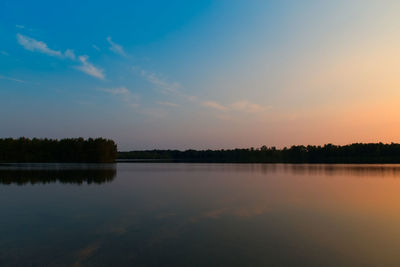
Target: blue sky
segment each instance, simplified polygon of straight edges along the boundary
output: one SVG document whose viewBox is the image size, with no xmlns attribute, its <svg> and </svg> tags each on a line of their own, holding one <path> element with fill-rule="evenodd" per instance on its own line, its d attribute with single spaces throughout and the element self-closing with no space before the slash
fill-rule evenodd
<svg viewBox="0 0 400 267">
<path fill-rule="evenodd" d="M 116 140 L 121 149 L 174 148 L 226 148 L 268 145 L 283 146 L 295 144 L 347 143 L 360 141 L 398 141 L 399 136 L 393 126 L 400 119 L 395 100 L 399 97 L 397 67 L 400 22 L 395 11 L 400 7 L 396 1 L 301 1 L 112 1 L 107 3 L 96 1 L 1 1 L 0 6 L 0 113 L 0 137 L 107 137 Z"/>
</svg>

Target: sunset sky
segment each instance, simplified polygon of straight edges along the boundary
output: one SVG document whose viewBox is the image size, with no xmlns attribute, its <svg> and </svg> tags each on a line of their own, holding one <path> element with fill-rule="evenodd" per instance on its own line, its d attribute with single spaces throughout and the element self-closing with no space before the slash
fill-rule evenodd
<svg viewBox="0 0 400 267">
<path fill-rule="evenodd" d="M 346 144 L 356 142 L 400 142 L 400 1 L 229 1 L 113 1 L 107 4 L 96 1 L 32 1 L 1 0 L 0 6 L 0 137 L 103 137 L 115 139 L 121 150 L 163 148 L 194 149 L 273 146 L 282 147 L 297 144 Z"/>
</svg>

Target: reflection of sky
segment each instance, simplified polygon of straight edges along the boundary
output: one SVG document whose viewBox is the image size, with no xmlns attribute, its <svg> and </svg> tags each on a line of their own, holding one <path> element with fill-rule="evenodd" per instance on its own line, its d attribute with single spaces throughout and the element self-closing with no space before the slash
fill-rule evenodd
<svg viewBox="0 0 400 267">
<path fill-rule="evenodd" d="M 117 176 L 112 182 L 96 186 L 80 186 L 53 184 L 18 187 L 13 185 L 0 187 L 1 237 L 0 249 L 7 260 L 18 262 L 27 259 L 46 262 L 103 265 L 111 262 L 121 265 L 131 263 L 157 265 L 157 261 L 172 263 L 197 263 L 201 265 L 246 263 L 252 261 L 255 265 L 297 263 L 330 265 L 388 265 L 398 262 L 398 250 L 400 246 L 398 225 L 400 221 L 399 193 L 398 165 L 293 165 L 239 164 L 133 164 L 117 164 Z M 12 257 L 17 253 L 27 255 L 18 259 Z"/>
<path fill-rule="evenodd" d="M 344 143 L 381 141 L 385 142 L 398 141 L 399 124 L 399 32 L 398 1 L 261 1 L 168 1 L 114 1 L 111 5 L 94 1 L 70 1 L 61 8 L 50 1 L 17 1 L 5 0 L 0 3 L 0 112 L 9 116 L 0 116 L 0 137 L 36 136 L 41 137 L 102 136 L 115 139 L 122 150 L 149 148 L 222 148 L 302 144 Z"/>
</svg>

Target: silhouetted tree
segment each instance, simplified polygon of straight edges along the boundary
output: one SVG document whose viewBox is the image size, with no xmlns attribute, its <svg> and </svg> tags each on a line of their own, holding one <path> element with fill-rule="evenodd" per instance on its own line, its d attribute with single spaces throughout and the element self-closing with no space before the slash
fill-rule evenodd
<svg viewBox="0 0 400 267">
<path fill-rule="evenodd" d="M 55 139 L 38 139 L 36 138 L 30 139 L 22 137 L 17 139 L 10 138 L 0 139 L 0 162 L 96 162 L 101 163 L 114 162 L 117 155 L 117 147 L 114 141 L 109 139 L 99 138 L 94 139 L 90 138 L 86 140 L 82 138 L 73 138 L 57 140 Z"/>
<path fill-rule="evenodd" d="M 329 144 L 322 146 L 293 146 L 289 148 L 277 149 L 274 147 L 263 146 L 258 149 L 253 148 L 247 149 L 215 150 L 188 150 L 184 151 L 174 150 L 153 150 L 141 151 L 119 152 L 118 159 L 141 160 L 158 160 L 184 162 L 230 162 L 247 163 L 251 162 L 256 163 L 400 163 L 400 144 L 393 143 L 389 144 L 377 143 L 372 143 L 366 144 L 356 143 L 351 145 L 340 146 Z"/>
</svg>

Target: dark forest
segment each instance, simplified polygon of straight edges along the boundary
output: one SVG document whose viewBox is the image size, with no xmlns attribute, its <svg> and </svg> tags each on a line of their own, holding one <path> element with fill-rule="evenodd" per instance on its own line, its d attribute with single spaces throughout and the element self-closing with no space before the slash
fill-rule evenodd
<svg viewBox="0 0 400 267">
<path fill-rule="evenodd" d="M 348 145 L 340 146 L 331 144 L 327 144 L 323 146 L 305 146 L 301 145 L 288 148 L 279 149 L 263 146 L 259 148 L 220 150 L 188 150 L 184 151 L 174 150 L 154 150 L 121 152 L 118 153 L 118 160 L 125 161 L 182 162 L 209 162 L 232 163 L 400 163 L 400 144 L 393 143 L 389 144 L 377 143 L 356 143 Z"/>
<path fill-rule="evenodd" d="M 99 163 L 107 163 L 115 161 L 117 154 L 117 146 L 114 141 L 108 139 L 100 138 L 93 139 L 93 138 L 86 139 L 80 138 L 71 138 L 58 140 L 56 139 L 41 139 L 35 138 L 31 139 L 22 137 L 17 139 L 9 138 L 0 139 L 0 162 L 54 162 Z"/>
</svg>

